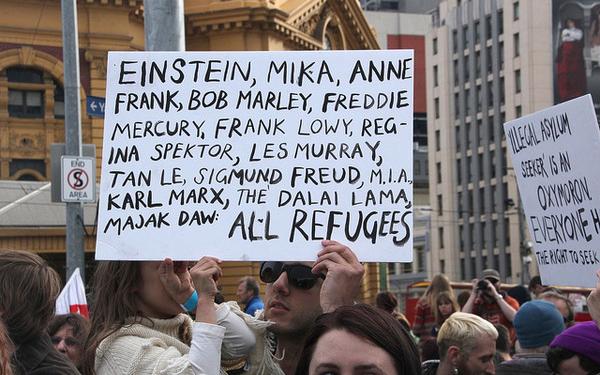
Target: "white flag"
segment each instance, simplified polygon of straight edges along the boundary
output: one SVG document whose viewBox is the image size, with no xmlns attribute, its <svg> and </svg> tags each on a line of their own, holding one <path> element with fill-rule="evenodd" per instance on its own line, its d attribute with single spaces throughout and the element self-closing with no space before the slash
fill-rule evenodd
<svg viewBox="0 0 600 375">
<path fill-rule="evenodd" d="M 84 284 L 80 274 L 79 267 L 73 273 L 56 300 L 56 315 L 72 313 L 77 313 L 89 318 L 88 309 Z"/>
</svg>

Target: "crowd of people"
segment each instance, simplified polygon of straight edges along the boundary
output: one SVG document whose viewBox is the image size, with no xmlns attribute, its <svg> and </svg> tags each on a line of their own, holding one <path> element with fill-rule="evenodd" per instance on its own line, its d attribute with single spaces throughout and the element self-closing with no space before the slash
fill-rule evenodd
<svg viewBox="0 0 600 375">
<path fill-rule="evenodd" d="M 584 375 L 600 373 L 600 282 L 586 300 L 592 322 L 574 322 L 573 305 L 559 290 L 542 285 L 536 277 L 526 289 L 503 291 L 499 272 L 485 269 L 479 279 L 473 280 L 471 290 L 457 296 L 446 276 L 436 275 L 417 304 L 413 322 L 399 311 L 397 297 L 389 292 L 378 293 L 374 306 L 356 302 L 361 290 L 364 268 L 350 248 L 335 241 L 325 240 L 315 262 L 262 262 L 259 277 L 266 285 L 264 303 L 260 297 L 258 281 L 250 277 L 241 278 L 236 294 L 243 310 L 233 301 L 216 303 L 219 280 L 222 276 L 221 260 L 207 256 L 194 263 L 169 260 L 140 262 L 111 261 L 98 263 L 91 283 L 90 320 L 78 314 L 54 315 L 55 302 L 60 290 L 60 277 L 41 257 L 29 252 L 0 250 L 0 375 L 31 374 L 202 374 L 318 375 L 331 374 L 425 375 L 538 374 Z"/>
</svg>

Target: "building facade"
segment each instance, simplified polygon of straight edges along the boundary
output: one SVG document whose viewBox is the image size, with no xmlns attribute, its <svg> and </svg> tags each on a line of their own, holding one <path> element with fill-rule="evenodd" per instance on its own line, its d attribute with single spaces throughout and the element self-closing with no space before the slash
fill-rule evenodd
<svg viewBox="0 0 600 375">
<path fill-rule="evenodd" d="M 537 271 L 528 262 L 527 230 L 522 218 L 514 170 L 507 152 L 503 128 L 504 122 L 553 105 L 552 4 L 550 0 L 449 0 L 441 2 L 433 13 L 426 46 L 428 115 L 430 204 L 432 208 L 431 223 L 432 273 L 446 273 L 451 280 L 469 280 L 480 275 L 484 268 L 496 268 L 507 282 L 520 282 L 522 277 Z"/>
<path fill-rule="evenodd" d="M 61 4 L 60 0 L 3 0 L 0 15 L 0 180 L 48 181 L 51 175 L 50 144 L 64 142 L 64 87 L 62 55 Z M 379 47 L 357 1 L 335 0 L 255 0 L 185 0 L 186 49 L 192 51 L 208 51 L 362 49 L 375 49 Z M 85 110 L 87 96 L 104 97 L 106 88 L 107 52 L 112 51 L 144 50 L 144 17 L 142 0 L 86 0 L 77 2 L 78 14 L 82 141 L 95 145 L 99 177 L 102 151 L 103 119 L 89 117 Z M 6 184 L 2 189 L 18 189 L 13 202 L 6 193 L 0 201 L 0 216 L 5 215 L 0 226 L 0 247 L 35 251 L 52 260 L 53 264 L 64 267 L 65 235 L 64 215 L 46 212 L 42 223 L 36 216 L 36 206 L 53 207 L 56 212 L 64 212 L 64 205 L 51 203 L 44 184 L 25 188 L 17 184 Z M 245 275 L 258 275 L 258 264 L 245 262 L 227 263 L 223 283 L 225 296 L 234 297 L 238 279 Z M 371 265 L 364 283 L 363 298 L 371 300 L 378 288 L 378 267 Z M 93 254 L 95 241 L 93 218 L 86 217 L 85 251 Z M 27 214 L 26 203 L 31 219 L 16 224 L 9 219 Z M 47 201 L 31 203 L 31 197 L 47 197 Z"/>
</svg>

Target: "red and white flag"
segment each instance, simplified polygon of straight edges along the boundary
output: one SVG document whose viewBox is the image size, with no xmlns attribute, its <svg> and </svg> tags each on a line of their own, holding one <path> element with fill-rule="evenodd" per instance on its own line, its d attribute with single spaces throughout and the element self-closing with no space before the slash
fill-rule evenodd
<svg viewBox="0 0 600 375">
<path fill-rule="evenodd" d="M 79 269 L 77 267 L 56 300 L 56 315 L 72 313 L 77 313 L 88 318 L 89 316 L 84 284 L 81 277 Z"/>
</svg>

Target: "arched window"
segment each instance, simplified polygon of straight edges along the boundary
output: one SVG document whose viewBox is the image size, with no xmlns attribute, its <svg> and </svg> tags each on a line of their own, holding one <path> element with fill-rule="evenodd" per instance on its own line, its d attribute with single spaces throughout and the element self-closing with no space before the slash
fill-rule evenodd
<svg viewBox="0 0 600 375">
<path fill-rule="evenodd" d="M 9 96 L 8 107 L 9 116 L 23 118 L 42 118 L 44 115 L 44 85 L 43 72 L 33 69 L 21 67 L 11 67 L 6 70 L 8 85 L 8 92 Z"/>
<path fill-rule="evenodd" d="M 58 119 L 64 119 L 64 90 L 61 84 L 55 79 L 48 74 L 40 70 L 28 67 L 16 66 L 5 69 L 8 83 L 8 93 L 9 97 L 8 106 L 8 112 L 10 117 L 23 118 L 44 118 L 46 105 L 47 100 L 52 100 L 52 92 L 54 105 L 53 104 L 54 117 Z"/>
</svg>

